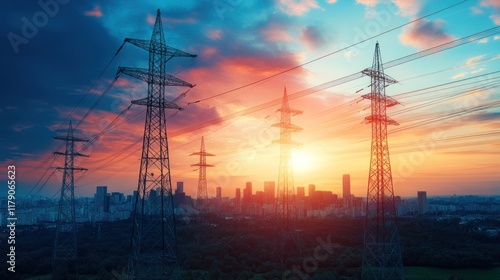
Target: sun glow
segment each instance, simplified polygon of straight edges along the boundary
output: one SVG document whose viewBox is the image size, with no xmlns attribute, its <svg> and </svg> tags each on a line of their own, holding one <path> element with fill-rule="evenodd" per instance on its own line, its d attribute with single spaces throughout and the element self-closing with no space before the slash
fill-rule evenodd
<svg viewBox="0 0 500 280">
<path fill-rule="evenodd" d="M 308 171 L 313 169 L 315 164 L 315 159 L 312 153 L 306 150 L 302 149 L 298 149 L 293 151 L 292 159 L 293 169 L 294 167 L 294 172 L 301 172 Z"/>
</svg>

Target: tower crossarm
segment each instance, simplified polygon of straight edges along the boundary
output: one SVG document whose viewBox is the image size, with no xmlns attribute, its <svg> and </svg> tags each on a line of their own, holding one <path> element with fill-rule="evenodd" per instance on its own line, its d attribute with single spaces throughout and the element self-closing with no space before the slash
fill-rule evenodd
<svg viewBox="0 0 500 280">
<path fill-rule="evenodd" d="M 53 154 L 60 155 L 72 155 L 76 157 L 76 156 L 89 157 L 88 155 L 83 154 L 76 152 L 71 153 L 61 152 L 55 151 L 57 152 L 53 152 Z"/>
<path fill-rule="evenodd" d="M 281 112 L 282 110 L 286 110 L 288 112 L 293 116 L 303 114 L 303 111 L 301 110 L 294 109 L 290 108 L 282 109 L 281 108 L 276 110 L 277 112 Z"/>
<path fill-rule="evenodd" d="M 162 53 L 166 55 L 164 56 L 171 57 L 197 57 L 197 55 L 188 53 L 172 47 L 165 45 L 160 45 L 158 49 L 158 46 L 155 50 L 156 53 Z M 147 51 L 150 51 L 151 44 L 151 40 L 137 39 L 129 38 L 125 38 L 124 42 L 129 43 L 136 46 L 141 48 Z"/>
<path fill-rule="evenodd" d="M 382 102 L 385 98 L 385 106 L 387 107 L 391 107 L 400 104 L 398 101 L 391 97 L 387 96 L 383 96 L 379 94 L 375 93 L 370 93 L 361 96 L 362 98 L 372 100 L 379 100 L 379 98 Z"/>
<path fill-rule="evenodd" d="M 202 151 L 203 152 L 197 152 L 190 154 L 190 156 L 195 155 L 210 156 L 215 156 L 215 154 L 210 153 Z"/>
<path fill-rule="evenodd" d="M 277 144 L 288 146 L 294 147 L 299 148 L 297 147 L 302 147 L 302 143 L 296 141 L 290 140 L 290 141 L 282 139 L 276 139 L 278 140 L 273 140 L 272 143 Z"/>
<path fill-rule="evenodd" d="M 122 73 L 127 75 L 141 80 L 150 83 L 167 86 L 181 86 L 194 87 L 194 85 L 184 81 L 174 76 L 167 74 L 163 77 L 158 75 L 152 74 L 147 69 L 143 68 L 123 67 L 118 67 L 117 75 Z"/>
<path fill-rule="evenodd" d="M 215 167 L 215 165 L 203 163 L 197 163 L 195 164 L 191 164 L 191 166 L 206 167 Z"/>
<path fill-rule="evenodd" d="M 385 123 L 388 125 L 399 125 L 399 123 L 389 117 L 380 115 L 371 115 L 366 117 L 365 118 L 365 123 L 369 123 L 376 122 Z"/>
<path fill-rule="evenodd" d="M 131 101 L 132 104 L 145 106 L 158 107 L 168 109 L 174 109 L 181 110 L 184 109 L 175 103 L 164 99 L 163 98 L 163 102 L 157 103 L 159 102 L 154 102 L 153 99 L 147 98 L 142 98 L 144 99 L 135 100 Z"/>
<path fill-rule="evenodd" d="M 362 74 L 372 77 L 380 81 L 384 80 L 386 84 L 393 84 L 399 82 L 388 75 L 380 71 L 367 68 L 367 69 L 362 70 Z"/>
<path fill-rule="evenodd" d="M 279 122 L 281 123 L 277 123 L 270 126 L 275 127 L 277 127 L 287 129 L 296 132 L 298 132 L 304 130 L 300 127 L 296 125 L 290 123 L 284 122 Z"/>
<path fill-rule="evenodd" d="M 57 170 L 72 170 L 81 171 L 85 171 L 89 170 L 87 168 L 73 167 L 56 167 Z"/>
</svg>

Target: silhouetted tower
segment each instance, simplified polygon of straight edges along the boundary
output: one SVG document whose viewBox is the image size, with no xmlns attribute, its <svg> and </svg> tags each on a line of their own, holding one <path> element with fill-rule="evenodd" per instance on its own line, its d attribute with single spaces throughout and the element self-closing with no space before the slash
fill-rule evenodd
<svg viewBox="0 0 500 280">
<path fill-rule="evenodd" d="M 361 97 L 371 100 L 371 115 L 365 118 L 367 123 L 371 123 L 372 131 L 371 153 L 367 195 L 362 273 L 362 279 L 366 280 L 383 279 L 404 279 L 398 231 L 396 221 L 396 214 L 387 133 L 387 125 L 398 125 L 397 122 L 387 117 L 386 108 L 399 104 L 396 100 L 385 95 L 385 87 L 398 82 L 384 73 L 378 42 L 376 45 L 372 68 L 363 70 L 363 74 L 371 77 L 371 92 Z"/>
<path fill-rule="evenodd" d="M 302 113 L 302 111 L 290 108 L 288 100 L 286 88 L 284 89 L 282 105 L 280 109 L 277 110 L 281 112 L 280 122 L 271 126 L 280 128 L 280 139 L 272 142 L 280 145 L 280 161 L 276 203 L 275 204 L 275 220 L 276 231 L 278 235 L 277 245 L 278 255 L 282 264 L 286 261 L 292 249 L 298 250 L 297 245 L 291 224 L 292 214 L 296 214 L 293 201 L 294 190 L 292 160 L 292 147 L 300 146 L 301 144 L 292 140 L 292 133 L 301 131 L 301 128 L 291 123 L 291 117 Z"/>
<path fill-rule="evenodd" d="M 148 83 L 148 94 L 146 98 L 132 101 L 133 104 L 147 106 L 144 130 L 143 143 L 136 200 L 134 208 L 131 247 L 128 269 L 128 277 L 136 280 L 143 279 L 152 279 L 179 278 L 179 268 L 176 243 L 174 207 L 172 192 L 165 109 L 182 110 L 180 106 L 171 101 L 165 99 L 165 86 L 182 86 L 193 87 L 193 85 L 179 79 L 166 73 L 166 63 L 175 56 L 188 57 L 196 56 L 173 48 L 166 45 L 163 32 L 160 10 L 158 10 L 151 39 L 147 40 L 132 39 L 128 38 L 124 40 L 149 52 L 149 69 L 121 67 L 117 71 L 139 79 Z M 155 199 L 149 197 L 150 193 L 157 194 Z"/>
<path fill-rule="evenodd" d="M 58 207 L 58 214 L 56 222 L 56 236 L 54 244 L 53 259 L 53 270 L 52 279 L 77 279 L 78 275 L 77 262 L 77 251 L 76 236 L 75 213 L 74 186 L 74 170 L 83 171 L 88 169 L 73 166 L 75 157 L 82 156 L 88 157 L 75 151 L 75 142 L 87 142 L 88 140 L 78 138 L 73 136 L 73 130 L 71 122 L 66 136 L 55 136 L 53 139 L 65 141 L 65 152 L 53 152 L 57 155 L 63 155 L 65 159 L 64 163 L 64 167 L 58 167 L 56 168 L 63 171 L 63 179 L 60 193 L 60 197 Z"/>
<path fill-rule="evenodd" d="M 199 215 L 207 214 L 209 209 L 209 204 L 207 186 L 206 171 L 206 167 L 214 167 L 214 165 L 206 164 L 206 156 L 215 156 L 215 154 L 207 153 L 205 149 L 204 137 L 202 137 L 201 144 L 200 152 L 195 152 L 190 155 L 199 155 L 199 163 L 190 165 L 199 167 L 199 176 L 196 207 Z"/>
</svg>

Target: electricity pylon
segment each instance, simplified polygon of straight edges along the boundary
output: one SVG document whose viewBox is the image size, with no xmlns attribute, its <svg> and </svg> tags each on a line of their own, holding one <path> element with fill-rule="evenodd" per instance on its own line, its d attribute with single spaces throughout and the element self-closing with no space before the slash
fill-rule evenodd
<svg viewBox="0 0 500 280">
<path fill-rule="evenodd" d="M 278 182 L 277 194 L 275 206 L 275 223 L 277 239 L 276 244 L 277 253 L 281 263 L 284 264 L 290 255 L 292 250 L 299 250 L 294 230 L 291 223 L 292 215 L 297 215 L 293 199 L 294 191 L 293 177 L 292 156 L 292 147 L 300 146 L 301 144 L 292 140 L 292 133 L 301 131 L 301 128 L 291 123 L 291 117 L 302 113 L 302 111 L 290 108 L 288 100 L 286 87 L 283 94 L 282 107 L 277 110 L 281 112 L 280 122 L 271 126 L 280 128 L 280 138 L 272 142 L 280 145 L 280 160 Z"/>
<path fill-rule="evenodd" d="M 158 9 L 151 39 L 147 40 L 132 39 L 128 38 L 124 41 L 149 51 L 149 69 L 123 67 L 119 67 L 118 72 L 148 82 L 148 94 L 146 98 L 132 101 L 133 104 L 146 106 L 146 113 L 141 160 L 138 183 L 138 194 L 134 206 L 133 223 L 128 270 L 128 279 L 175 279 L 180 277 L 176 241 L 174 207 L 172 192 L 169 151 L 168 146 L 165 109 L 181 110 L 182 108 L 174 102 L 165 99 L 165 86 L 182 86 L 193 87 L 193 85 L 166 73 L 166 62 L 175 57 L 193 57 L 197 56 L 176 49 L 166 45 L 164 37 L 160 11 Z M 156 195 L 150 197 L 152 193 Z"/>
<path fill-rule="evenodd" d="M 398 82 L 384 73 L 379 46 L 377 41 L 372 68 L 363 70 L 363 74 L 371 77 L 371 92 L 361 97 L 371 100 L 371 115 L 365 118 L 367 123 L 371 123 L 372 129 L 371 154 L 367 194 L 363 257 L 362 266 L 362 279 L 367 280 L 392 279 L 396 280 L 404 279 L 404 275 L 401 256 L 398 230 L 396 222 L 396 212 L 394 200 L 394 194 L 387 134 L 387 125 L 398 125 L 398 123 L 387 116 L 386 109 L 400 103 L 385 94 L 385 87 Z"/>
<path fill-rule="evenodd" d="M 53 270 L 52 279 L 78 279 L 77 258 L 76 227 L 75 214 L 74 185 L 74 170 L 83 171 L 88 169 L 73 166 L 75 157 L 81 156 L 88 157 L 75 151 L 75 142 L 88 142 L 88 140 L 78 138 L 73 136 L 73 130 L 71 122 L 66 136 L 55 136 L 53 139 L 65 141 L 65 152 L 53 152 L 57 155 L 65 155 L 64 167 L 58 167 L 56 168 L 63 171 L 63 179 L 60 193 L 60 197 L 58 207 L 58 214 L 56 222 L 56 236 L 54 244 L 53 259 Z"/>
<path fill-rule="evenodd" d="M 200 152 L 195 152 L 190 155 L 199 155 L 199 163 L 190 165 L 199 167 L 199 176 L 197 196 L 196 207 L 198 215 L 204 215 L 208 214 L 209 208 L 209 204 L 207 186 L 206 171 L 206 167 L 214 167 L 214 165 L 206 164 L 206 156 L 215 156 L 215 154 L 207 153 L 205 149 L 204 137 L 202 137 L 201 143 Z"/>
</svg>

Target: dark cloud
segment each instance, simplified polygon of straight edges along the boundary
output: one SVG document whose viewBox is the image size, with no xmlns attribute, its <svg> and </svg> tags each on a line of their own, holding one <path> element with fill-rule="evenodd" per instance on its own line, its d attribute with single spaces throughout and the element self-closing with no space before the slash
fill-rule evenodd
<svg viewBox="0 0 500 280">
<path fill-rule="evenodd" d="M 0 111 L 0 118 L 4 120 L 0 126 L 0 134 L 4 136 L 7 143 L 0 152 L 2 156 L 9 158 L 9 152 L 3 149 L 11 145 L 16 145 L 25 152 L 35 153 L 47 147 L 50 142 L 53 132 L 47 128 L 55 121 L 61 121 L 54 108 L 61 106 L 75 106 L 82 95 L 75 92 L 76 88 L 86 88 L 97 76 L 99 71 L 119 44 L 116 39 L 111 36 L 94 20 L 83 15 L 82 9 L 72 2 L 65 5 L 60 5 L 57 12 L 50 16 L 35 2 L 28 3 L 15 1 L 10 1 L 3 6 L 1 16 L 0 33 L 2 37 L 0 45 L 0 52 L 2 63 L 2 74 L 0 78 L 2 89 Z M 23 37 L 27 34 L 33 36 L 14 48 L 8 38 L 9 34 L 16 34 Z M 38 23 L 37 30 L 33 29 L 31 34 L 22 30 L 27 24 L 23 17 L 33 24 Z M 12 130 L 12 125 L 30 125 L 29 128 L 19 131 Z M 46 24 L 35 20 L 43 19 L 42 13 L 48 18 Z M 14 106 L 17 110 L 8 110 Z M 38 141 L 33 141 L 35 136 Z"/>
</svg>

